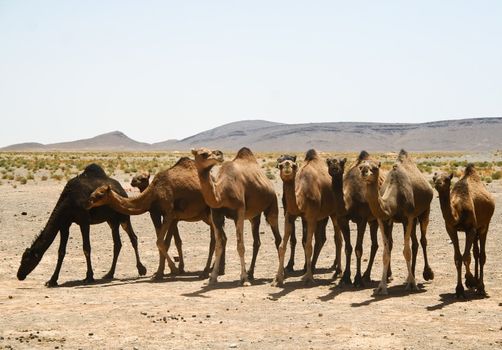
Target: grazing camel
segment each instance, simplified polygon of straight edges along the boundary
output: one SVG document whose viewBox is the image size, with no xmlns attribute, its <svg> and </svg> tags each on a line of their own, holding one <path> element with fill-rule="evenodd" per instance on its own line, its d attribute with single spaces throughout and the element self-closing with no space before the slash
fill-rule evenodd
<svg viewBox="0 0 502 350">
<path fill-rule="evenodd" d="M 295 180 L 295 196 L 297 205 L 300 212 L 305 220 L 307 228 L 307 235 L 304 248 L 306 265 L 305 273 L 301 279 L 306 283 L 314 283 L 312 268 L 312 240 L 317 228 L 319 221 L 330 217 L 335 225 L 335 242 L 337 246 L 337 256 L 340 257 L 339 251 L 341 250 L 341 234 L 336 222 L 334 203 L 335 199 L 331 186 L 331 181 L 326 164 L 319 156 L 315 150 L 311 149 L 306 154 L 305 159 L 305 163 L 299 170 Z M 279 264 L 277 273 L 272 285 L 279 286 L 283 284 L 284 278 L 284 258 L 287 244 L 290 232 L 289 230 L 284 233 L 284 237 L 279 250 Z M 315 242 L 321 246 L 324 242 Z"/>
<path fill-rule="evenodd" d="M 375 294 L 387 294 L 387 283 L 388 269 L 391 257 L 391 248 L 390 243 L 394 222 L 402 222 L 404 231 L 404 247 L 403 254 L 407 263 L 408 273 L 406 289 L 418 290 L 415 280 L 414 271 L 416 256 L 414 253 L 412 263 L 412 252 L 410 248 L 410 239 L 415 235 L 417 219 L 420 224 L 421 234 L 421 241 L 424 257 L 424 267 L 423 276 L 425 280 L 433 279 L 434 275 L 429 265 L 426 250 L 427 243 L 426 234 L 429 221 L 430 205 L 433 195 L 432 188 L 416 166 L 413 160 L 406 151 L 401 150 L 398 156 L 397 161 L 380 187 L 378 183 L 380 168 L 380 163 L 370 160 L 364 161 L 359 167 L 361 174 L 366 182 L 366 198 L 373 214 L 378 220 L 384 244 L 382 278 Z M 418 248 L 418 241 L 416 247 Z"/>
<path fill-rule="evenodd" d="M 440 205 L 446 228 L 454 247 L 454 259 L 457 271 L 456 297 L 464 297 L 464 288 L 461 280 L 462 260 L 466 269 L 466 286 L 470 288 L 476 287 L 478 293 L 486 295 L 483 280 L 483 269 L 486 259 L 485 246 L 488 229 L 495 207 L 495 203 L 492 196 L 487 190 L 476 171 L 473 164 L 468 164 L 461 179 L 455 184 L 450 192 L 452 174 L 435 174 L 433 178 L 434 184 L 439 194 Z M 460 250 L 457 231 L 464 231 L 466 235 L 465 249 L 462 257 Z M 472 243 L 474 244 L 475 276 L 470 272 L 470 252 Z M 478 273 L 478 263 L 479 265 L 479 276 Z"/>
<path fill-rule="evenodd" d="M 354 286 L 363 286 L 365 282 L 371 282 L 371 272 L 375 256 L 378 249 L 378 241 L 377 237 L 378 223 L 372 213 L 365 196 L 366 187 L 358 167 L 363 161 L 371 159 L 369 155 L 366 151 L 362 151 L 355 162 L 350 166 L 345 174 L 344 173 L 347 158 L 339 159 L 333 158 L 327 159 L 328 170 L 332 178 L 332 186 L 335 196 L 335 211 L 337 215 L 337 220 L 344 237 L 346 259 L 345 270 L 342 277 L 342 283 L 351 284 L 351 270 L 350 266 L 351 262 L 352 247 L 350 239 L 350 231 L 349 220 L 357 224 L 357 236 L 355 249 L 355 253 L 357 261 L 356 270 L 354 281 Z M 361 260 L 363 252 L 363 240 L 368 222 L 370 227 L 371 242 L 371 249 L 370 256 L 366 271 L 361 276 Z M 380 173 L 379 184 L 383 183 L 384 175 Z M 389 267 L 389 277 L 391 274 L 390 265 Z"/>
<path fill-rule="evenodd" d="M 108 186 L 101 186 L 92 193 L 88 200 L 88 207 L 98 207 L 104 205 L 108 205 L 118 212 L 129 215 L 139 215 L 147 211 L 151 213 L 157 236 L 157 245 L 159 252 L 159 264 L 157 272 L 153 275 L 153 279 L 163 279 L 166 259 L 172 272 L 177 274 L 178 270 L 167 253 L 168 229 L 171 231 L 178 221 L 202 221 L 211 226 L 210 208 L 204 203 L 194 161 L 184 156 L 172 167 L 156 174 L 150 185 L 138 196 L 134 198 L 127 198 L 118 194 Z M 214 248 L 213 234 L 211 229 L 211 242 L 205 272 L 208 272 Z"/>
<path fill-rule="evenodd" d="M 290 246 L 291 250 L 290 254 L 290 258 L 285 268 L 286 271 L 293 272 L 295 251 L 297 241 L 295 231 L 295 222 L 298 217 L 301 217 L 302 227 L 302 243 L 305 244 L 306 238 L 306 223 L 296 203 L 295 186 L 298 167 L 296 160 L 296 156 L 288 155 L 281 155 L 277 160 L 277 166 L 280 172 L 280 176 L 283 182 L 283 194 L 282 198 L 285 221 L 285 230 L 290 232 L 289 236 L 291 237 Z M 315 244 L 312 262 L 312 268 L 314 272 L 316 264 L 322 245 L 326 240 L 326 229 L 328 218 L 325 218 L 318 223 L 315 235 Z M 339 265 L 341 259 L 337 256 L 334 263 L 335 275 L 341 272 L 341 268 Z M 341 244 L 341 237 L 338 235 L 340 241 L 337 243 Z M 334 221 L 335 228 L 337 227 Z M 335 233 L 335 238 L 338 236 Z M 338 251 L 336 253 L 342 253 Z"/>
<path fill-rule="evenodd" d="M 226 237 L 223 229 L 225 217 L 233 219 L 236 227 L 237 246 L 241 267 L 240 281 L 245 286 L 250 285 L 248 278 L 254 278 L 254 269 L 260 243 L 259 227 L 262 211 L 271 228 L 274 236 L 276 247 L 278 247 L 281 241 L 278 225 L 278 213 L 277 196 L 270 180 L 265 176 L 251 150 L 245 147 L 240 149 L 232 161 L 223 162 L 223 153 L 218 150 L 210 150 L 205 148 L 193 149 L 192 154 L 194 155 L 203 195 L 206 202 L 211 208 L 211 213 L 216 235 L 216 248 L 215 261 L 209 282 L 211 284 L 216 283 L 217 279 L 220 260 L 225 249 Z M 246 219 L 251 221 L 253 238 L 253 256 L 250 269 L 247 273 L 244 256 L 245 251 L 243 237 L 244 223 Z M 221 163 L 221 168 L 214 180 L 210 173 L 215 165 Z"/>
<path fill-rule="evenodd" d="M 87 267 L 85 282 L 90 283 L 94 281 L 94 277 L 91 261 L 91 249 L 89 235 L 91 225 L 107 222 L 111 229 L 114 245 L 112 265 L 108 273 L 103 276 L 104 279 L 113 279 L 118 257 L 122 246 L 119 233 L 119 225 L 127 232 L 135 253 L 137 270 L 140 275 L 146 274 L 146 269 L 141 262 L 138 251 L 137 237 L 133 230 L 129 216 L 121 214 L 106 206 L 88 211 L 86 207 L 88 196 L 99 186 L 105 184 L 124 196 L 128 196 L 119 182 L 107 176 L 101 167 L 95 164 L 90 164 L 84 169 L 83 173 L 69 180 L 63 190 L 44 228 L 34 240 L 30 248 L 27 248 L 23 254 L 17 276 L 18 280 L 24 280 L 29 273 L 38 265 L 44 254 L 54 240 L 58 232 L 61 232 L 57 263 L 53 275 L 45 285 L 52 288 L 58 285 L 58 279 L 63 260 L 66 253 L 66 247 L 69 236 L 69 229 L 73 222 L 79 225 L 82 234 L 84 255 L 86 259 Z"/>
<path fill-rule="evenodd" d="M 182 248 L 182 242 L 177 225 L 178 223 L 177 221 L 173 221 L 170 228 L 169 228 L 165 243 L 168 249 L 169 249 L 172 237 L 174 236 L 175 243 L 178 253 L 179 258 L 178 269 L 180 273 L 184 273 L 184 260 Z M 149 186 L 150 173 L 146 172 L 137 175 L 132 178 L 131 182 L 131 186 L 138 188 L 141 193 Z M 162 217 L 161 212 L 156 208 L 152 208 L 149 212 L 154 227 L 161 227 Z M 209 273 L 209 270 L 204 270 L 204 274 Z"/>
</svg>

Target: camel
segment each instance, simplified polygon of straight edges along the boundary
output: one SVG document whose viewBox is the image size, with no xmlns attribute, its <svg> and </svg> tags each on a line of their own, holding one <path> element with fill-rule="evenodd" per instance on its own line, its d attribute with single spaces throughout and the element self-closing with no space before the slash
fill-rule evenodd
<svg viewBox="0 0 502 350">
<path fill-rule="evenodd" d="M 345 166 L 347 159 L 330 158 L 326 160 L 328 167 L 328 171 L 332 178 L 332 187 L 335 197 L 335 211 L 337 215 L 337 221 L 343 234 L 345 245 L 346 262 L 345 269 L 341 281 L 346 284 L 351 284 L 351 270 L 350 266 L 351 262 L 352 247 L 350 239 L 350 233 L 349 220 L 357 224 L 357 235 L 355 251 L 357 261 L 356 268 L 357 269 L 354 281 L 354 286 L 364 286 L 364 282 L 371 282 L 371 272 L 375 256 L 378 249 L 378 241 L 377 237 L 378 223 L 372 213 L 368 203 L 365 197 L 366 186 L 361 176 L 361 173 L 358 167 L 364 161 L 370 159 L 369 154 L 365 151 L 361 151 L 356 161 L 350 166 L 344 175 Z M 368 222 L 370 227 L 371 242 L 371 251 L 366 271 L 361 276 L 361 260 L 363 252 L 363 243 L 364 235 Z M 383 181 L 384 177 L 380 172 L 380 185 Z M 389 278 L 391 274 L 390 265 L 389 267 Z"/>
<path fill-rule="evenodd" d="M 175 243 L 178 253 L 179 258 L 178 269 L 179 273 L 184 273 L 184 259 L 182 249 L 182 241 L 178 229 L 177 225 L 178 221 L 174 221 L 168 231 L 166 243 L 167 249 L 169 249 L 172 237 L 174 236 Z M 145 173 L 141 173 L 133 177 L 131 181 L 131 186 L 138 188 L 141 193 L 149 186 L 150 173 L 146 172 Z M 149 213 L 154 227 L 160 227 L 162 220 L 162 216 L 159 210 L 152 209 Z M 207 273 L 210 271 L 205 269 L 203 273 Z"/>
<path fill-rule="evenodd" d="M 295 186 L 296 176 L 298 168 L 296 161 L 296 156 L 288 155 L 281 155 L 277 160 L 277 167 L 279 168 L 281 180 L 283 181 L 283 194 L 282 199 L 285 221 L 285 231 L 290 231 L 290 257 L 288 263 L 284 269 L 289 272 L 294 272 L 294 261 L 296 245 L 297 241 L 295 231 L 295 222 L 298 217 L 301 217 L 302 227 L 302 243 L 305 244 L 306 238 L 306 223 L 296 203 Z M 314 272 L 321 247 L 326 240 L 326 228 L 328 217 L 318 222 L 315 237 L 315 243 L 312 261 L 312 268 Z M 335 275 L 341 272 L 341 267 L 336 263 L 342 260 L 335 257 L 334 269 L 336 270 Z"/>
<path fill-rule="evenodd" d="M 219 264 L 226 246 L 226 236 L 223 228 L 225 217 L 233 219 L 236 227 L 237 247 L 241 266 L 240 281 L 242 285 L 246 286 L 250 285 L 249 279 L 253 279 L 256 260 L 260 244 L 259 227 L 262 212 L 271 227 L 277 249 L 281 241 L 278 225 L 278 210 L 277 197 L 272 183 L 261 170 L 259 164 L 250 149 L 242 147 L 233 160 L 224 162 L 223 153 L 218 150 L 210 150 L 206 148 L 193 149 L 192 153 L 195 157 L 195 161 L 204 199 L 211 208 L 211 213 L 216 236 L 216 249 L 214 266 L 208 284 L 213 284 L 217 282 Z M 249 220 L 252 226 L 253 242 L 253 255 L 249 271 L 247 271 L 244 256 L 245 250 L 243 238 L 244 220 Z M 221 168 L 214 179 L 210 174 L 211 170 L 216 164 L 221 164 Z"/>
<path fill-rule="evenodd" d="M 430 205 L 433 195 L 433 191 L 431 186 L 416 166 L 413 160 L 405 150 L 401 150 L 392 169 L 388 174 L 383 184 L 379 186 L 380 163 L 370 160 L 364 161 L 359 167 L 362 176 L 366 182 L 366 198 L 373 214 L 378 220 L 379 227 L 381 231 L 384 244 L 382 278 L 374 294 L 387 294 L 387 280 L 392 248 L 390 244 L 392 235 L 393 223 L 398 222 L 403 223 L 404 235 L 404 247 L 403 254 L 405 258 L 408 270 L 406 290 L 418 290 L 414 274 L 416 254 L 410 250 L 410 239 L 416 236 L 416 222 L 420 222 L 421 236 L 421 242 L 424 258 L 424 267 L 423 276 L 425 280 L 431 280 L 434 276 L 433 272 L 429 265 L 426 248 L 427 244 L 426 234 L 429 221 Z M 415 252 L 418 248 L 418 242 L 413 247 Z"/>
<path fill-rule="evenodd" d="M 319 156 L 315 150 L 312 149 L 306 152 L 305 163 L 299 170 L 295 180 L 295 193 L 296 203 L 300 212 L 305 220 L 307 228 L 307 235 L 304 248 L 306 265 L 305 273 L 301 279 L 306 283 L 314 283 L 312 268 L 312 240 L 317 228 L 319 221 L 330 217 L 335 225 L 335 240 L 337 252 L 336 256 L 340 259 L 341 245 L 341 234 L 336 221 L 334 202 L 335 200 L 333 192 L 331 188 L 331 181 L 326 164 Z M 279 248 L 279 266 L 273 285 L 279 286 L 283 284 L 284 278 L 284 257 L 288 240 L 289 240 L 290 230 L 286 230 L 284 234 L 283 240 Z M 315 242 L 321 246 L 325 242 Z"/>
<path fill-rule="evenodd" d="M 117 180 L 109 178 L 100 166 L 95 164 L 90 164 L 84 169 L 83 173 L 69 180 L 65 186 L 44 228 L 34 240 L 30 247 L 26 249 L 22 256 L 21 263 L 17 273 L 17 278 L 22 281 L 34 270 L 41 260 L 44 254 L 54 240 L 59 231 L 61 234 L 56 267 L 51 279 L 45 283 L 47 287 L 57 287 L 60 270 L 65 256 L 70 226 L 74 223 L 80 226 L 83 242 L 83 249 L 87 264 L 86 283 L 94 282 L 94 275 L 91 262 L 91 249 L 89 235 L 91 225 L 107 222 L 111 229 L 114 246 L 112 264 L 108 273 L 104 275 L 103 279 L 112 279 L 114 275 L 117 261 L 122 245 L 120 240 L 119 225 L 127 232 L 135 253 L 137 270 L 140 275 L 146 275 L 146 269 L 141 262 L 138 251 L 137 237 L 132 227 L 129 216 L 118 213 L 107 206 L 87 211 L 86 205 L 88 196 L 100 185 L 106 184 L 124 196 L 128 196 Z"/>
<path fill-rule="evenodd" d="M 163 279 L 166 259 L 173 274 L 179 272 L 167 252 L 167 243 L 170 239 L 168 231 L 173 231 L 178 221 L 202 221 L 211 226 L 210 208 L 204 203 L 194 161 L 184 156 L 172 167 L 156 174 L 150 185 L 138 196 L 134 198 L 128 198 L 120 195 L 108 186 L 102 186 L 98 188 L 89 196 L 88 207 L 98 207 L 104 205 L 108 205 L 118 212 L 129 215 L 138 215 L 149 211 L 156 231 L 159 254 L 159 266 L 152 279 Z M 211 240 L 208 258 L 204 272 L 208 273 L 214 249 L 214 241 L 211 229 Z"/>
<path fill-rule="evenodd" d="M 495 204 L 493 197 L 487 190 L 476 171 L 473 164 L 468 164 L 461 179 L 455 184 L 450 192 L 452 174 L 435 174 L 433 178 L 435 187 L 439 194 L 440 205 L 446 228 L 454 247 L 454 259 L 457 271 L 456 297 L 464 297 L 464 288 L 461 280 L 462 260 L 466 269 L 466 286 L 470 288 L 476 287 L 477 292 L 482 295 L 486 295 L 483 279 L 483 270 L 486 259 L 485 247 L 487 234 L 491 218 L 494 212 Z M 465 249 L 463 256 L 459 249 L 458 231 L 464 231 L 466 235 Z M 475 277 L 470 270 L 470 249 L 474 243 Z M 478 263 L 479 265 L 479 276 L 478 273 Z"/>
</svg>

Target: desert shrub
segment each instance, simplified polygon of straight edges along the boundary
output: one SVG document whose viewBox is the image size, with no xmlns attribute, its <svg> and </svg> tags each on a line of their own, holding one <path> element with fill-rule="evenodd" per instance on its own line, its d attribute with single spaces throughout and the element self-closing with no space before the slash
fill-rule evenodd
<svg viewBox="0 0 502 350">
<path fill-rule="evenodd" d="M 266 174 L 267 178 L 271 180 L 274 180 L 276 178 L 274 174 L 272 173 L 271 169 L 267 169 Z"/>
<path fill-rule="evenodd" d="M 41 181 L 47 181 L 48 179 L 49 178 L 45 175 L 44 174 L 41 178 Z"/>
<path fill-rule="evenodd" d="M 483 180 L 487 183 L 491 183 L 492 182 L 492 178 L 487 176 L 486 178 L 485 176 Z"/>
<path fill-rule="evenodd" d="M 496 171 L 491 174 L 491 178 L 494 180 L 499 180 L 502 176 L 502 172 L 500 171 Z"/>
<path fill-rule="evenodd" d="M 14 179 L 18 182 L 24 185 L 25 184 L 27 183 L 27 179 L 26 178 L 21 176 L 18 176 Z"/>
<path fill-rule="evenodd" d="M 34 180 L 34 176 L 33 173 L 29 172 L 27 175 L 27 180 Z"/>
<path fill-rule="evenodd" d="M 51 178 L 55 180 L 60 181 L 63 179 L 63 175 L 57 174 L 53 174 L 52 173 Z"/>
</svg>

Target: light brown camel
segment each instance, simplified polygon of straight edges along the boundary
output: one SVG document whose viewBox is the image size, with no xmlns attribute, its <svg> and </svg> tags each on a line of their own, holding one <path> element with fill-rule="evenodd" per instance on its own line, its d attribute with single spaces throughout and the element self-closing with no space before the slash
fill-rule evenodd
<svg viewBox="0 0 502 350">
<path fill-rule="evenodd" d="M 118 212 L 129 215 L 138 215 L 148 211 L 152 214 L 157 236 L 157 245 L 159 252 L 159 267 L 153 278 L 160 279 L 164 276 L 165 261 L 166 259 L 172 272 L 176 273 L 177 269 L 167 252 L 168 230 L 179 221 L 203 221 L 211 226 L 211 244 L 206 266 L 204 271 L 208 272 L 214 248 L 213 234 L 211 224 L 210 210 L 203 199 L 195 165 L 193 160 L 183 157 L 172 167 L 157 174 L 150 185 L 138 196 L 134 198 L 122 197 L 107 186 L 101 186 L 92 193 L 88 201 L 88 207 L 94 207 L 108 205 Z"/>
<path fill-rule="evenodd" d="M 392 236 L 393 222 L 399 222 L 403 224 L 404 234 L 404 247 L 403 254 L 407 263 L 408 273 L 406 289 L 418 290 L 414 275 L 414 265 L 416 257 L 414 253 L 412 262 L 412 252 L 410 248 L 410 240 L 415 234 L 417 219 L 420 224 L 421 232 L 421 241 L 424 257 L 424 269 L 423 276 L 425 280 L 433 279 L 434 276 L 428 262 L 426 247 L 427 245 L 426 234 L 429 221 L 430 205 L 433 195 L 433 191 L 431 186 L 416 166 L 413 160 L 406 151 L 401 150 L 392 170 L 388 174 L 383 184 L 379 187 L 378 183 L 380 168 L 380 163 L 371 160 L 363 162 L 359 167 L 361 174 L 366 182 L 366 198 L 373 214 L 378 220 L 384 244 L 382 279 L 374 294 L 387 294 L 387 272 L 391 257 L 391 247 L 389 243 Z"/>
<path fill-rule="evenodd" d="M 192 150 L 197 168 L 203 195 L 206 202 L 210 207 L 216 236 L 216 248 L 215 261 L 209 283 L 216 283 L 217 279 L 220 260 L 225 249 L 226 237 L 223 229 L 225 217 L 233 219 L 236 226 L 237 248 L 239 254 L 241 267 L 240 281 L 244 285 L 250 285 L 248 277 L 254 278 L 254 269 L 257 255 L 260 244 L 259 229 L 261 214 L 263 212 L 272 230 L 277 248 L 280 244 L 281 238 L 278 227 L 278 213 L 277 196 L 270 180 L 265 176 L 251 150 L 245 147 L 240 149 L 232 161 L 223 162 L 223 155 L 222 151 L 202 148 Z M 246 272 L 246 268 L 244 256 L 245 251 L 243 237 L 244 223 L 246 219 L 251 221 L 254 242 L 253 247 L 253 256 L 249 272 Z M 222 163 L 221 167 L 215 179 L 210 174 L 211 170 L 215 165 Z"/>
<path fill-rule="evenodd" d="M 461 281 L 462 265 L 462 259 L 466 269 L 466 286 L 470 288 L 476 287 L 478 293 L 485 295 L 485 291 L 483 279 L 483 269 L 486 259 L 485 247 L 487 234 L 491 218 L 495 208 L 495 201 L 484 185 L 476 171 L 473 164 L 468 164 L 461 179 L 454 185 L 450 194 L 451 180 L 454 174 L 435 174 L 433 179 L 435 187 L 438 191 L 441 209 L 447 232 L 454 246 L 454 259 L 457 271 L 456 297 L 464 297 L 464 288 Z M 457 231 L 464 231 L 466 235 L 465 249 L 462 257 L 460 250 Z M 470 272 L 470 252 L 472 243 L 474 244 L 475 276 Z M 478 262 L 479 264 L 479 276 L 478 273 Z"/>
<path fill-rule="evenodd" d="M 311 149 L 306 154 L 305 159 L 305 163 L 298 172 L 295 183 L 295 195 L 296 201 L 299 211 L 305 219 L 307 227 L 307 235 L 304 249 L 305 253 L 306 269 L 305 273 L 301 279 L 307 283 L 314 283 L 312 268 L 312 240 L 317 228 L 318 222 L 329 217 L 336 223 L 334 203 L 335 199 L 334 194 L 331 188 L 331 179 L 325 162 L 319 156 L 315 150 Z M 283 239 L 279 249 L 279 267 L 273 285 L 282 285 L 284 280 L 284 258 L 290 231 L 286 230 Z M 341 234 L 336 224 L 335 227 L 335 235 L 339 237 L 334 240 L 337 246 L 337 256 L 340 257 L 339 251 L 341 251 Z"/>
<path fill-rule="evenodd" d="M 371 159 L 369 155 L 366 151 L 361 151 L 356 161 L 344 172 L 347 158 L 331 158 L 327 159 L 328 171 L 332 178 L 332 186 L 335 196 L 335 211 L 337 215 L 337 220 L 344 237 L 346 259 L 345 270 L 342 277 L 342 283 L 351 284 L 351 270 L 350 266 L 351 262 L 352 247 L 350 239 L 350 231 L 349 220 L 357 224 L 357 236 L 355 250 L 357 262 L 356 269 L 357 269 L 354 281 L 354 286 L 363 286 L 365 282 L 371 282 L 371 272 L 375 256 L 378 249 L 378 241 L 377 237 L 378 223 L 372 213 L 368 203 L 365 197 L 366 185 L 362 177 L 358 167 L 363 161 Z M 368 222 L 370 227 L 371 242 L 371 249 L 370 256 L 366 271 L 361 276 L 361 260 L 363 252 L 363 240 Z M 379 184 L 383 183 L 384 177 L 382 170 L 380 173 Z M 390 265 L 388 274 L 391 275 Z"/>
<path fill-rule="evenodd" d="M 184 258 L 182 248 L 182 242 L 177 225 L 179 221 L 173 221 L 169 229 L 167 234 L 165 243 L 168 249 L 169 249 L 172 237 L 174 237 L 176 247 L 178 252 L 179 260 L 178 269 L 180 273 L 184 273 Z M 131 186 L 138 188 L 141 193 L 149 186 L 150 182 L 150 172 L 145 172 L 137 175 L 132 178 L 131 182 Z M 162 222 L 162 217 L 161 212 L 156 208 L 152 208 L 149 212 L 154 227 L 160 227 Z M 209 267 L 207 266 L 203 273 L 208 275 L 209 271 Z M 214 240 L 212 237 L 213 243 L 213 250 L 214 248 Z"/>
<path fill-rule="evenodd" d="M 296 155 L 281 155 L 277 160 L 277 167 L 279 168 L 281 180 L 283 181 L 283 194 L 282 199 L 285 221 L 285 231 L 290 231 L 290 258 L 285 268 L 287 272 L 294 272 L 294 264 L 295 250 L 297 241 L 295 231 L 295 222 L 298 217 L 301 217 L 302 229 L 302 243 L 305 244 L 306 238 L 306 223 L 297 205 L 295 191 L 296 175 L 298 170 L 298 166 L 296 162 Z M 315 237 L 315 243 L 312 261 L 312 268 L 314 272 L 320 249 L 326 240 L 326 229 L 328 217 L 318 222 Z M 340 265 L 341 258 L 335 257 L 333 268 L 335 269 L 335 276 L 342 272 Z M 336 228 L 336 222 L 334 224 Z M 340 234 L 339 239 L 341 240 Z"/>
</svg>

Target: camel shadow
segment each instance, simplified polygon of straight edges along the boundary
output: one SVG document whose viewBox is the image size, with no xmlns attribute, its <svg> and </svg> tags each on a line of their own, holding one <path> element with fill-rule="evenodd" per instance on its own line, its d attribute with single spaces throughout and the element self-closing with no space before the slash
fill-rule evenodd
<svg viewBox="0 0 502 350">
<path fill-rule="evenodd" d="M 424 287 L 424 283 L 417 283 L 418 291 L 412 291 L 406 290 L 404 284 L 395 285 L 387 288 L 388 294 L 386 295 L 373 295 L 372 298 L 367 300 L 360 303 L 352 303 L 350 307 L 359 307 L 371 305 L 373 303 L 385 300 L 391 298 L 401 297 L 405 297 L 414 294 L 419 294 L 424 293 L 427 291 Z"/>
<path fill-rule="evenodd" d="M 250 281 L 252 286 L 243 287 L 240 282 L 236 280 L 232 281 L 228 281 L 218 282 L 214 284 L 204 284 L 200 289 L 190 293 L 183 293 L 180 295 L 187 297 L 207 297 L 205 294 L 213 290 L 227 289 L 244 288 L 249 288 L 255 286 L 263 285 L 269 283 L 271 283 L 271 279 L 260 278 L 254 279 Z"/>
<path fill-rule="evenodd" d="M 315 282 L 307 284 L 303 281 L 299 280 L 289 282 L 285 281 L 283 286 L 282 286 L 280 291 L 275 293 L 269 293 L 270 300 L 276 301 L 285 296 L 291 293 L 296 290 L 316 288 L 316 287 L 324 285 L 329 285 L 333 280 L 330 278 L 323 279 L 321 278 L 315 278 Z"/>
<path fill-rule="evenodd" d="M 472 301 L 477 300 L 486 299 L 491 298 L 487 295 L 481 295 L 474 291 L 467 290 L 464 292 L 465 296 L 464 298 L 457 298 L 456 293 L 444 293 L 439 295 L 440 299 L 438 304 L 425 307 L 427 311 L 434 311 L 442 309 L 447 306 L 452 304 Z"/>
<path fill-rule="evenodd" d="M 363 286 L 357 286 L 357 287 L 352 284 L 351 285 L 339 283 L 330 288 L 330 292 L 323 296 L 319 296 L 318 299 L 325 302 L 335 299 L 339 295 L 345 292 L 352 292 L 362 290 L 371 289 L 375 289 L 378 285 L 378 281 L 371 281 L 369 282 L 365 282 Z"/>
</svg>

